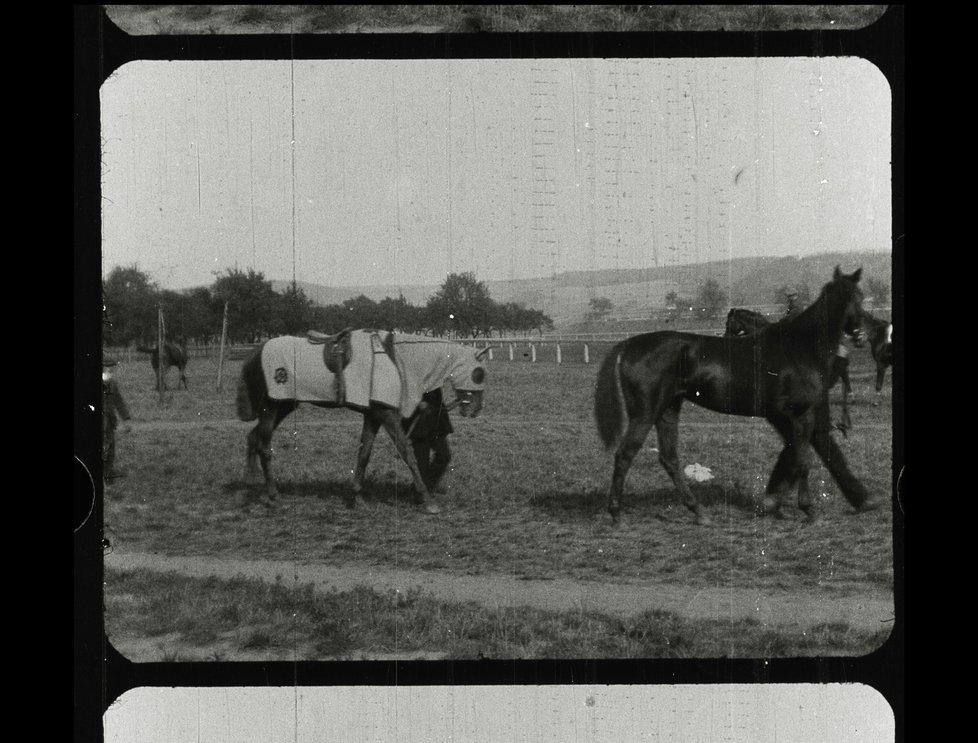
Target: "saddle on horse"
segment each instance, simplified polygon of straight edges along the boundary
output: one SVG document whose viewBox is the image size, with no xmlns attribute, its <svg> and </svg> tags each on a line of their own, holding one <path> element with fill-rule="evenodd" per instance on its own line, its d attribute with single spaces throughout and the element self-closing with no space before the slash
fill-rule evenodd
<svg viewBox="0 0 978 743">
<path fill-rule="evenodd" d="M 352 357 L 352 343 L 351 334 L 354 328 L 348 327 L 336 334 L 332 335 L 309 329 L 306 334 L 308 342 L 315 345 L 324 345 L 323 355 L 325 366 L 334 376 L 336 399 L 342 405 L 346 400 L 346 386 L 343 371 L 349 364 Z"/>
</svg>

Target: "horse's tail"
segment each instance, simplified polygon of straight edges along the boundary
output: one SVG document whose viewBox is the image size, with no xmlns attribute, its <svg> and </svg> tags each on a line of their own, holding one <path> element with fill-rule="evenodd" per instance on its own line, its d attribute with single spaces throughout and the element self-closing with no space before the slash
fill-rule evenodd
<svg viewBox="0 0 978 743">
<path fill-rule="evenodd" d="M 142 346 L 137 346 L 137 351 L 144 353 L 154 353 L 158 351 L 157 347 L 153 346 L 154 347 Z"/>
<path fill-rule="evenodd" d="M 604 358 L 598 373 L 594 401 L 594 413 L 600 438 L 607 449 L 611 449 L 619 438 L 622 428 L 622 398 L 620 380 L 620 358 L 623 342 L 614 346 Z"/>
<path fill-rule="evenodd" d="M 249 355 L 243 362 L 238 382 L 236 396 L 236 410 L 238 418 L 243 421 L 251 421 L 257 419 L 262 406 L 263 399 L 268 394 L 261 364 L 261 357 L 264 344 L 262 344 Z"/>
</svg>

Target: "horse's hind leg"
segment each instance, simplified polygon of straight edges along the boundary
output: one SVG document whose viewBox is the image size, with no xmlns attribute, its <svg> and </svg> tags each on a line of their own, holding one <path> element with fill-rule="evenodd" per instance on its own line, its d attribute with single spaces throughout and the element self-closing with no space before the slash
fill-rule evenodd
<svg viewBox="0 0 978 743">
<path fill-rule="evenodd" d="M 678 454 L 678 429 L 680 408 L 682 403 L 682 398 L 677 398 L 663 412 L 656 426 L 659 444 L 659 462 L 669 475 L 680 494 L 684 504 L 694 513 L 697 524 L 706 525 L 711 523 L 709 517 L 705 514 L 688 484 L 682 472 Z"/>
<path fill-rule="evenodd" d="M 270 501 L 276 500 L 278 493 L 272 468 L 272 459 L 273 453 L 271 443 L 273 432 L 283 418 L 293 410 L 294 405 L 263 409 L 260 415 L 258 423 L 249 433 L 247 439 L 247 455 L 246 462 L 250 472 L 255 470 L 254 461 L 256 457 L 260 460 L 265 482 L 267 495 Z"/>
<path fill-rule="evenodd" d="M 653 424 L 639 420 L 630 420 L 627 429 L 615 454 L 612 484 L 609 499 L 608 509 L 614 522 L 618 521 L 621 508 L 620 504 L 625 478 L 635 457 L 640 450 Z"/>
</svg>

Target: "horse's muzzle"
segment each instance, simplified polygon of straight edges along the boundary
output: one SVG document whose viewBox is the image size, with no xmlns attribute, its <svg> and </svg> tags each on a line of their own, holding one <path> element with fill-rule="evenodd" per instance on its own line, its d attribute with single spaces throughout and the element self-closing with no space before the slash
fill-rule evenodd
<svg viewBox="0 0 978 743">
<path fill-rule="evenodd" d="M 482 391 L 456 391 L 457 398 L 455 402 L 460 410 L 460 414 L 464 417 L 474 418 L 478 416 L 483 406 L 483 395 Z"/>
</svg>

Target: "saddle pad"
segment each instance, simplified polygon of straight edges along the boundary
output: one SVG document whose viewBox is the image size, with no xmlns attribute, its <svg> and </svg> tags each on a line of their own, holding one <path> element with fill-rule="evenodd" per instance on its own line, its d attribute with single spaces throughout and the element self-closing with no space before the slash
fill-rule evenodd
<svg viewBox="0 0 978 743">
<path fill-rule="evenodd" d="M 325 366 L 322 344 L 313 344 L 304 338 L 283 336 L 268 340 L 263 347 L 261 362 L 269 395 L 272 399 L 311 402 L 337 403 L 335 376 Z M 397 369 L 387 356 L 375 334 L 356 330 L 351 335 L 351 359 L 343 374 L 346 390 L 346 404 L 365 408 L 372 401 L 395 408 L 400 405 L 401 387 Z"/>
</svg>

